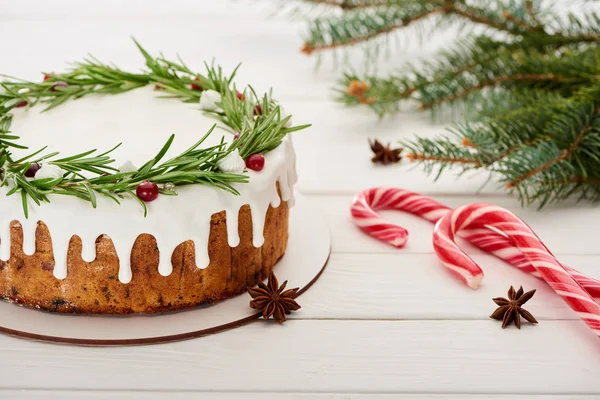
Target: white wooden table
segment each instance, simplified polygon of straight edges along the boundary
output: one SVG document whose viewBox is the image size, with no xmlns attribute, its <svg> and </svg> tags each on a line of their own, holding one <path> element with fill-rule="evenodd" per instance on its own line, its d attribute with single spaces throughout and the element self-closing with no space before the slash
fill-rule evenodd
<svg viewBox="0 0 600 400">
<path fill-rule="evenodd" d="M 410 110 L 379 122 L 368 110 L 347 110 L 331 101 L 330 84 L 339 73 L 327 62 L 315 73 L 313 60 L 299 54 L 301 25 L 282 17 L 269 19 L 253 2 L 105 0 L 96 2 L 23 0 L 0 2 L 0 72 L 38 80 L 40 71 L 60 70 L 89 52 L 103 60 L 112 60 L 125 68 L 138 68 L 141 61 L 129 38 L 132 34 L 151 51 L 163 50 L 169 57 L 179 53 L 191 66 L 201 69 L 201 61 L 214 58 L 228 70 L 242 60 L 240 79 L 264 90 L 271 86 L 298 123 L 312 122 L 314 127 L 296 136 L 301 190 L 326 217 L 333 235 L 333 252 L 325 274 L 301 299 L 302 310 L 283 326 L 259 323 L 201 339 L 150 347 L 94 348 L 58 346 L 0 336 L 0 398 L 5 399 L 249 399 L 439 399 L 583 399 L 600 398 L 600 343 L 583 323 L 543 283 L 482 253 L 472 253 L 487 273 L 482 287 L 474 292 L 448 276 L 431 250 L 432 225 L 413 216 L 387 214 L 408 228 L 413 236 L 405 250 L 393 249 L 360 233 L 352 224 L 348 210 L 351 197 L 362 189 L 384 183 L 426 193 L 449 205 L 485 200 L 518 211 L 563 262 L 594 276 L 600 276 L 600 252 L 597 233 L 599 211 L 588 205 L 550 207 L 542 212 L 520 208 L 517 201 L 491 186 L 477 194 L 485 175 L 457 180 L 447 175 L 435 184 L 420 171 L 403 165 L 383 168 L 370 164 L 367 137 L 390 140 L 414 134 L 429 135 L 442 132 L 443 126 L 432 123 L 428 115 Z M 490 298 L 504 295 L 510 284 L 539 289 L 528 308 L 540 321 L 539 325 L 502 330 L 499 323 L 488 318 L 495 307 Z M 418 45 L 391 58 L 390 63 L 417 56 Z"/>
</svg>

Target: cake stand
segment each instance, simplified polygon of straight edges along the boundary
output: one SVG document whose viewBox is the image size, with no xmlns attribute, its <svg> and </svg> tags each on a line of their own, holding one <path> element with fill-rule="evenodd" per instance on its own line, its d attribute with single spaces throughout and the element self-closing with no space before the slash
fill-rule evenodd
<svg viewBox="0 0 600 400">
<path fill-rule="evenodd" d="M 259 319 L 261 315 L 249 307 L 250 296 L 246 293 L 216 303 L 178 312 L 153 315 L 110 316 L 106 315 L 76 315 L 44 312 L 0 301 L 0 332 L 6 334 L 28 339 L 76 345 L 97 346 L 154 344 L 195 338 L 236 328 Z M 285 255 L 275 267 L 274 271 L 280 283 L 288 279 L 288 288 L 300 287 L 300 295 L 310 288 L 322 274 L 329 258 L 331 243 L 328 227 L 320 213 L 312 208 L 307 199 L 297 194 L 297 204 L 291 209 L 288 247 Z M 301 309 L 291 316 L 303 314 Z M 270 320 L 263 323 L 277 323 Z M 298 303 L 302 304 L 301 295 Z"/>
</svg>

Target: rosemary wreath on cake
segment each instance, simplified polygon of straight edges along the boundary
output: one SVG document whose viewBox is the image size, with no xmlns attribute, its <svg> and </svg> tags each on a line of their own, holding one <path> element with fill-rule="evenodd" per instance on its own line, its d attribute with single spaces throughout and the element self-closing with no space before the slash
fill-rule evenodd
<svg viewBox="0 0 600 400">
<path fill-rule="evenodd" d="M 233 83 L 237 68 L 227 77 L 220 66 L 206 65 L 206 74 L 196 73 L 189 69 L 182 60 L 170 61 L 163 56 L 153 57 L 139 43 L 133 40 L 145 59 L 146 69 L 138 73 L 126 72 L 112 65 L 105 64 L 92 57 L 76 64 L 73 69 L 64 73 L 45 73 L 42 82 L 31 82 L 2 75 L 9 80 L 1 82 L 0 105 L 0 186 L 9 186 L 8 195 L 19 194 L 22 198 L 23 210 L 27 218 L 29 197 L 38 205 L 49 200 L 49 194 L 74 196 L 89 202 L 95 208 L 97 195 L 106 196 L 117 202 L 128 196 L 135 198 L 147 213 L 146 202 L 156 199 L 159 194 L 176 195 L 176 187 L 194 184 L 209 185 L 238 195 L 233 183 L 248 183 L 248 176 L 242 174 L 246 168 L 261 171 L 264 165 L 264 154 L 278 147 L 286 134 L 303 129 L 310 125 L 291 126 L 291 119 L 269 93 L 259 97 L 251 86 L 240 92 Z M 153 84 L 155 90 L 161 92 L 161 97 L 177 98 L 187 103 L 198 103 L 203 111 L 223 124 L 235 138 L 227 144 L 223 137 L 218 145 L 201 148 L 207 137 L 213 133 L 216 125 L 184 152 L 168 160 L 162 160 L 176 137 L 172 134 L 155 156 L 138 168 L 129 162 L 117 168 L 111 154 L 120 144 L 107 151 L 99 152 L 95 149 L 61 158 L 58 152 L 46 153 L 44 147 L 18 159 L 12 156 L 11 149 L 28 149 L 18 142 L 19 137 L 11 134 L 12 109 L 22 107 L 31 107 L 39 103 L 46 105 L 45 111 L 58 106 L 70 99 L 77 99 L 90 94 L 118 94 Z"/>
</svg>

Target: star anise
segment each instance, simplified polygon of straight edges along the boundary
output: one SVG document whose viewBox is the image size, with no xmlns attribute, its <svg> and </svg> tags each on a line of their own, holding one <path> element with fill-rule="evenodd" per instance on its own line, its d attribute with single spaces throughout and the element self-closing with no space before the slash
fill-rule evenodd
<svg viewBox="0 0 600 400">
<path fill-rule="evenodd" d="M 369 142 L 372 152 L 373 150 L 374 155 L 371 160 L 374 163 L 381 163 L 385 165 L 398 162 L 402 159 L 400 155 L 403 149 L 399 148 L 395 149 L 391 149 L 389 144 L 385 146 L 377 140 Z"/>
<path fill-rule="evenodd" d="M 521 325 L 520 317 L 522 317 L 531 323 L 538 323 L 538 322 L 531 313 L 521 307 L 532 297 L 536 291 L 536 289 L 524 293 L 522 285 L 516 293 L 512 285 L 508 291 L 508 299 L 499 297 L 492 300 L 499 306 L 490 317 L 497 320 L 502 320 L 502 328 L 506 328 L 513 321 L 519 330 Z"/>
<path fill-rule="evenodd" d="M 299 288 L 284 290 L 287 284 L 286 280 L 280 287 L 277 279 L 273 273 L 269 274 L 267 286 L 263 282 L 258 282 L 258 288 L 249 288 L 248 291 L 253 299 L 250 303 L 250 307 L 254 309 L 261 310 L 263 318 L 267 319 L 272 316 L 277 322 L 282 323 L 286 321 L 286 315 L 301 308 L 299 304 L 295 301 Z"/>
</svg>

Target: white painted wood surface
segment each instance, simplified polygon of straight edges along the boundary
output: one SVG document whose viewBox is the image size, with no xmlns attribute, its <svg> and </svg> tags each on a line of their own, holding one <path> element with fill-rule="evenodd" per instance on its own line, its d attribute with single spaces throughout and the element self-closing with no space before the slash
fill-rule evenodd
<svg viewBox="0 0 600 400">
<path fill-rule="evenodd" d="M 435 184 L 420 171 L 403 165 L 382 168 L 371 165 L 366 141 L 369 136 L 389 140 L 413 134 L 430 135 L 443 132 L 443 125 L 432 123 L 428 115 L 410 110 L 379 122 L 368 110 L 347 110 L 331 101 L 330 84 L 338 74 L 327 62 L 315 73 L 313 60 L 298 53 L 303 25 L 282 17 L 268 18 L 269 3 L 188 0 L 142 1 L 21 0 L 0 2 L 0 72 L 38 80 L 40 71 L 59 70 L 88 53 L 128 68 L 138 67 L 140 59 L 128 37 L 134 36 L 152 51 L 163 50 L 169 57 L 179 53 L 189 65 L 200 69 L 202 61 L 214 58 L 228 69 L 243 61 L 240 78 L 262 90 L 272 87 L 297 121 L 315 124 L 309 131 L 296 135 L 301 189 L 326 217 L 333 235 L 333 255 L 324 276 L 300 299 L 303 307 L 284 327 L 260 322 L 222 334 L 179 343 L 135 348 L 80 348 L 45 344 L 0 336 L 0 399 L 9 399 L 251 399 L 515 399 L 600 399 L 600 343 L 566 306 L 542 282 L 475 250 L 474 257 L 487 272 L 481 289 L 472 291 L 447 275 L 431 251 L 432 224 L 404 214 L 386 214 L 408 228 L 412 235 L 408 247 L 398 251 L 361 234 L 352 224 L 347 210 L 354 192 L 380 184 L 392 185 L 426 193 L 451 206 L 481 200 L 506 206 L 524 217 L 562 261 L 591 275 L 600 277 L 600 249 L 597 244 L 598 209 L 585 205 L 550 207 L 542 212 L 520 208 L 518 202 L 491 185 L 480 192 L 485 175 L 457 180 L 447 175 Z M 503 295 L 510 284 L 539 289 L 528 308 L 541 320 L 539 326 L 525 325 L 521 331 L 501 328 L 487 316 L 495 309 L 490 298 Z M 399 65 L 453 38 L 439 37 L 422 48 L 410 44 L 389 59 L 390 66 Z"/>
</svg>

